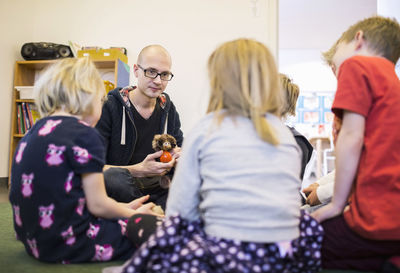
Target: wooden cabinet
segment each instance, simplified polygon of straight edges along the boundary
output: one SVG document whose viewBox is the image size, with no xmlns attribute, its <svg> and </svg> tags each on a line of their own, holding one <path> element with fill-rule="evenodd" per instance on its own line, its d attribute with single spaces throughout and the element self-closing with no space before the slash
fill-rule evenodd
<svg viewBox="0 0 400 273">
<path fill-rule="evenodd" d="M 19 141 L 24 135 L 18 128 L 18 106 L 24 104 L 33 104 L 34 100 L 30 98 L 21 92 L 19 87 L 33 87 L 34 84 L 39 77 L 44 68 L 56 61 L 57 60 L 39 60 L 37 61 L 16 61 L 15 66 L 12 99 L 11 127 L 10 140 L 9 163 L 9 184 L 10 182 L 12 161 L 14 153 Z M 111 82 L 116 86 L 125 86 L 129 85 L 129 66 L 119 59 L 107 60 L 100 60 L 92 59 L 98 69 L 104 80 Z"/>
</svg>

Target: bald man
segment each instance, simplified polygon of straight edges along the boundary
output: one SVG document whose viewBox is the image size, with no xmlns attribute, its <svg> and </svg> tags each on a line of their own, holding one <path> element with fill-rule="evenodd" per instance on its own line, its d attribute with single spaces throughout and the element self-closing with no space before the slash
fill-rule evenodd
<svg viewBox="0 0 400 273">
<path fill-rule="evenodd" d="M 106 164 L 104 168 L 104 173 L 106 189 L 109 196 L 120 202 L 128 202 L 141 196 L 150 195 L 149 200 L 165 208 L 168 189 L 160 186 L 160 176 L 171 175 L 170 171 L 174 166 L 180 154 L 180 149 L 183 139 L 183 135 L 178 112 L 169 97 L 164 91 L 173 76 L 171 69 L 172 64 L 170 55 L 166 49 L 159 45 L 151 45 L 142 49 L 138 57 L 137 62 L 133 67 L 134 74 L 137 79 L 137 85 L 123 88 L 117 88 L 109 92 L 108 98 L 103 107 L 101 117 L 96 127 L 105 140 L 106 154 Z M 155 134 L 168 133 L 176 138 L 177 146 L 173 151 L 173 160 L 167 163 L 157 161 L 163 151 L 154 152 L 151 143 Z"/>
</svg>

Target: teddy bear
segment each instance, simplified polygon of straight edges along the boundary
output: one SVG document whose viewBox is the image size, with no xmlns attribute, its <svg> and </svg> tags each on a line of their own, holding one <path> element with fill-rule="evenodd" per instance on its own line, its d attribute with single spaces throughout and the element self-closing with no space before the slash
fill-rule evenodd
<svg viewBox="0 0 400 273">
<path fill-rule="evenodd" d="M 172 149 L 176 147 L 176 140 L 172 135 L 166 134 L 156 134 L 153 139 L 152 144 L 152 148 L 156 151 L 158 151 L 163 150 L 163 154 L 161 155 L 160 160 L 161 162 L 166 163 L 172 160 L 172 156 L 170 152 Z M 169 188 L 171 182 L 171 178 L 169 175 L 165 175 L 160 177 L 160 186 L 163 188 Z"/>
<path fill-rule="evenodd" d="M 176 147 L 176 140 L 172 135 L 166 134 L 156 134 L 153 139 L 152 144 L 153 150 L 158 151 L 163 150 L 163 153 L 160 158 L 160 161 L 166 163 L 172 160 L 172 157 L 170 153 L 171 150 Z"/>
</svg>

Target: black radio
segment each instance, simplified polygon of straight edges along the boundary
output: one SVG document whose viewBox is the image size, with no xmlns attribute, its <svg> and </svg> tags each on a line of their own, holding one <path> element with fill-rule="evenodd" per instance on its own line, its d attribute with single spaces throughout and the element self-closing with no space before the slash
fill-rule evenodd
<svg viewBox="0 0 400 273">
<path fill-rule="evenodd" d="M 66 45 L 52 43 L 42 42 L 36 43 L 25 43 L 21 49 L 21 53 L 22 57 L 26 60 L 47 60 L 63 58 L 69 57 L 73 57 L 73 55 L 70 47 Z"/>
</svg>

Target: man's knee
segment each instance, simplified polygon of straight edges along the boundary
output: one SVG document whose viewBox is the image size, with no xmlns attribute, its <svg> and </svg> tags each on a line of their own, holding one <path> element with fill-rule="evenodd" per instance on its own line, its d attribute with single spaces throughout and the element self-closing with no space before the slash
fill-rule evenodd
<svg viewBox="0 0 400 273">
<path fill-rule="evenodd" d="M 107 169 L 104 173 L 104 178 L 106 186 L 106 188 L 109 187 L 117 188 L 131 184 L 132 184 L 132 176 L 128 170 L 124 168 L 120 168 L 114 167 Z"/>
<path fill-rule="evenodd" d="M 104 172 L 104 177 L 106 190 L 108 196 L 120 202 L 129 202 L 141 196 L 140 191 L 134 187 L 133 182 L 133 178 L 128 170 L 124 168 L 110 168 Z"/>
</svg>

